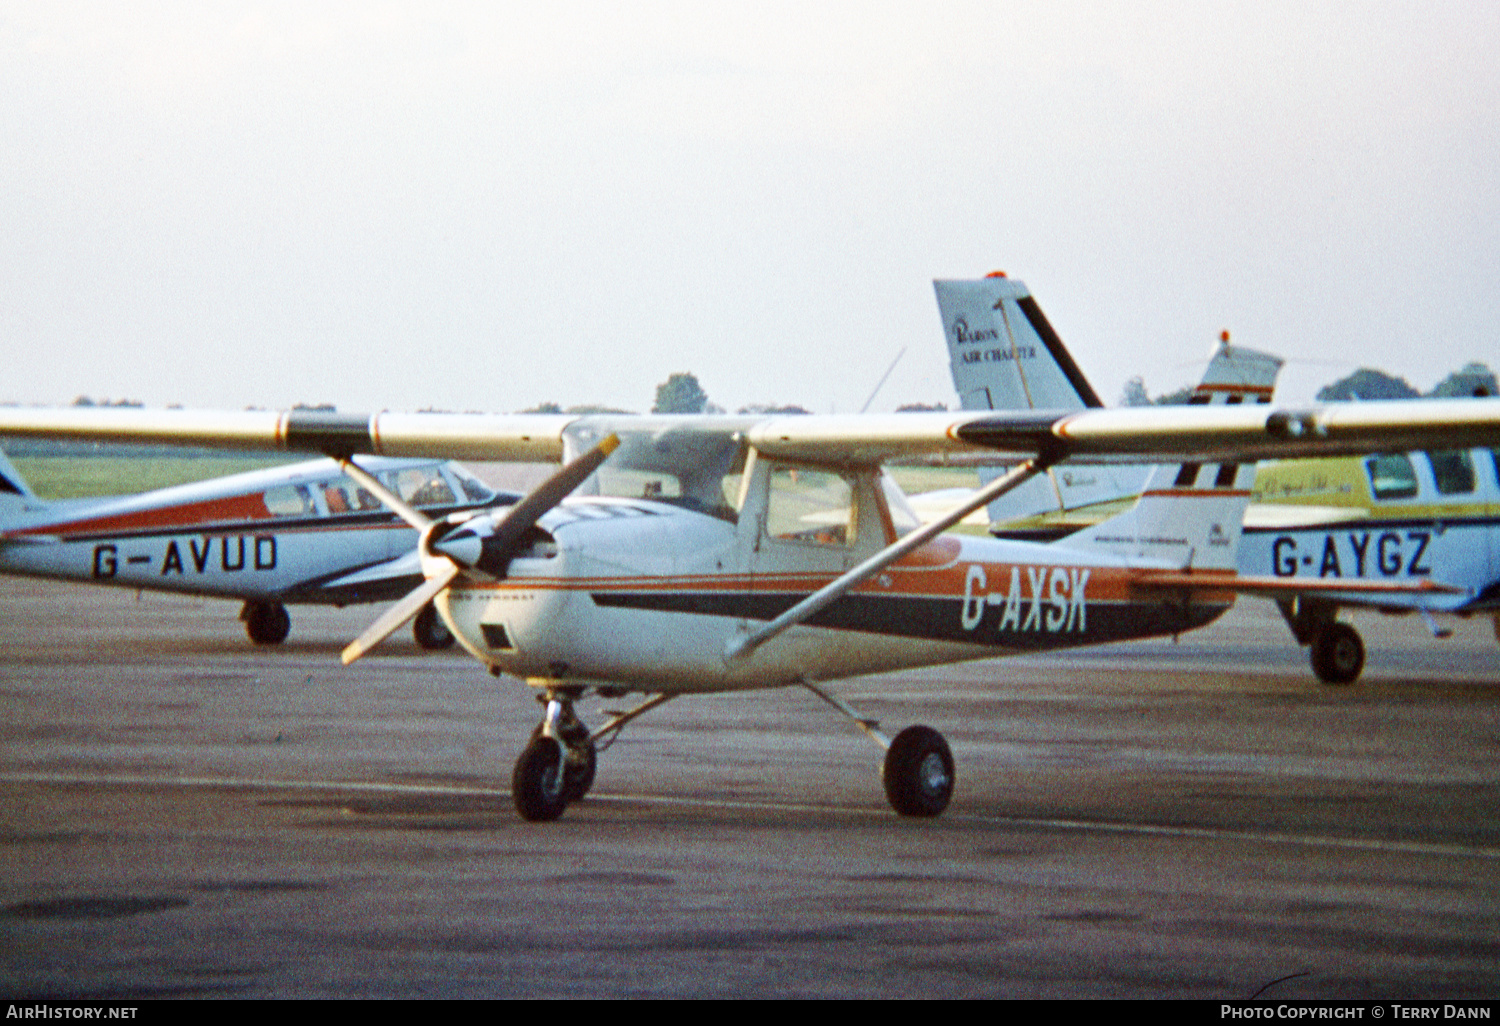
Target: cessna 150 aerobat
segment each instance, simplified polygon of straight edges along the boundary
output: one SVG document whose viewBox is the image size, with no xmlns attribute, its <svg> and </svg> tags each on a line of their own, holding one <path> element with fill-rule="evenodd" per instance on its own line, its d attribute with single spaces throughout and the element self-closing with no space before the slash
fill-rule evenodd
<svg viewBox="0 0 1500 1026">
<path fill-rule="evenodd" d="M 796 685 L 821 696 L 887 749 L 881 773 L 888 802 L 902 815 L 934 816 L 946 809 L 954 789 L 954 761 L 943 735 L 926 726 L 910 726 L 891 738 L 826 687 L 831 680 L 882 671 L 1178 633 L 1212 622 L 1243 592 L 1285 582 L 1247 578 L 1235 571 L 1240 525 L 1255 459 L 1500 443 L 1499 399 L 1358 404 L 1290 410 L 1255 404 L 1101 410 L 851 415 L 568 416 L 380 413 L 369 417 L 312 412 L 0 409 L 0 434 L 319 451 L 341 460 L 347 473 L 417 528 L 423 581 L 345 650 L 345 662 L 357 659 L 431 601 L 462 645 L 492 673 L 515 675 L 537 691 L 546 711 L 512 772 L 512 799 L 527 820 L 553 820 L 591 787 L 599 745 L 641 714 L 683 694 Z M 1197 462 L 1206 471 L 1147 490 L 1121 515 L 1048 544 L 942 533 L 964 516 L 1053 466 L 1071 462 L 1138 463 L 1152 459 Z M 429 518 L 361 467 L 369 455 L 563 462 L 559 470 L 513 506 Z M 881 465 L 894 459 L 1021 461 L 929 525 L 920 526 Z M 587 692 L 615 698 L 629 691 L 648 697 L 590 731 L 574 708 Z"/>
<path fill-rule="evenodd" d="M 43 500 L 34 494 L 4 454 L 0 452 L 0 572 L 244 600 L 240 617 L 252 642 L 278 644 L 290 633 L 287 604 L 345 604 L 385 601 L 401 597 L 423 580 L 411 527 L 380 500 L 350 479 L 334 461 L 326 459 L 242 473 L 131 495 L 75 500 Z M 497 494 L 458 464 L 424 460 L 371 460 L 369 470 L 406 502 L 435 516 L 515 501 L 520 496 Z M 444 648 L 454 640 L 434 610 L 428 607 L 414 619 L 414 637 L 423 648 Z"/>
<path fill-rule="evenodd" d="M 1240 574 L 1273 582 L 1261 591 L 1275 600 L 1298 642 L 1309 649 L 1313 671 L 1325 683 L 1346 684 L 1356 680 L 1364 664 L 1364 644 L 1353 626 L 1337 619 L 1341 606 L 1422 613 L 1437 636 L 1446 636 L 1431 614 L 1492 614 L 1500 637 L 1500 449 L 1443 447 L 1416 453 L 1388 452 L 1334 459 L 1262 462 L 1255 477 L 1238 560 Z M 1018 361 L 989 356 L 1045 346 L 1052 333 L 1023 286 L 999 275 L 977 280 L 936 282 L 955 386 L 966 410 L 1098 407 L 1097 396 L 1077 372 L 1031 381 Z M 1141 492 L 1151 467 L 1063 467 L 989 505 L 990 531 L 1000 537 L 1053 540 L 1117 514 Z M 1227 335 L 1189 401 L 1193 404 L 1270 402 L 1280 359 L 1228 344 Z"/>
</svg>

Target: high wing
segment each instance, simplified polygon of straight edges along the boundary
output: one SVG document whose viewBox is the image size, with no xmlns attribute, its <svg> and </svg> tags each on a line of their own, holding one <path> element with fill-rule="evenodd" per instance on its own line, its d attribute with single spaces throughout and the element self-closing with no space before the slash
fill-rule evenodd
<svg viewBox="0 0 1500 1026">
<path fill-rule="evenodd" d="M 0 435 L 314 452 L 341 457 L 364 454 L 500 461 L 551 462 L 567 457 L 574 440 L 622 429 L 634 434 L 731 435 L 764 454 L 827 464 L 872 465 L 900 458 L 953 460 L 1038 458 L 1046 464 L 1153 460 L 1223 462 L 1500 444 L 1500 397 L 1328 404 L 1294 408 L 1258 406 L 1145 407 L 1058 412 L 755 416 L 697 415 L 593 416 L 382 413 L 369 416 L 302 411 L 271 412 L 9 407 L 0 409 Z"/>
</svg>

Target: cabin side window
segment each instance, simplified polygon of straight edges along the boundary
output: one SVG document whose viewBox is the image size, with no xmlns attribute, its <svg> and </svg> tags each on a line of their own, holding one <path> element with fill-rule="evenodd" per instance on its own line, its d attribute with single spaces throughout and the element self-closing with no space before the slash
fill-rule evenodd
<svg viewBox="0 0 1500 1026">
<path fill-rule="evenodd" d="M 448 468 L 449 475 L 457 484 L 463 493 L 466 500 L 470 502 L 487 502 L 494 498 L 495 492 L 471 473 L 451 464 Z"/>
<path fill-rule="evenodd" d="M 417 507 L 458 504 L 452 489 L 444 478 L 438 465 L 427 467 L 409 468 L 387 472 L 379 476 L 395 494 L 411 506 Z"/>
<path fill-rule="evenodd" d="M 1369 457 L 1364 461 L 1373 497 L 1378 500 L 1410 498 L 1417 494 L 1417 482 L 1413 464 L 1405 453 L 1390 453 Z"/>
<path fill-rule="evenodd" d="M 824 545 L 847 547 L 854 544 L 856 521 L 853 481 L 836 472 L 777 466 L 770 472 L 765 531 L 773 538 Z"/>
<path fill-rule="evenodd" d="M 303 516 L 313 512 L 313 504 L 310 490 L 304 485 L 290 485 L 270 488 L 264 493 L 263 500 L 268 512 L 273 516 Z"/>
<path fill-rule="evenodd" d="M 338 478 L 322 482 L 316 486 L 321 494 L 329 514 L 335 516 L 355 513 L 374 512 L 383 508 L 382 503 L 371 493 L 345 475 Z"/>
<path fill-rule="evenodd" d="M 1470 494 L 1476 489 L 1476 478 L 1474 465 L 1469 451 L 1465 449 L 1429 451 L 1426 455 L 1432 469 L 1436 485 L 1440 494 L 1447 495 Z"/>
</svg>

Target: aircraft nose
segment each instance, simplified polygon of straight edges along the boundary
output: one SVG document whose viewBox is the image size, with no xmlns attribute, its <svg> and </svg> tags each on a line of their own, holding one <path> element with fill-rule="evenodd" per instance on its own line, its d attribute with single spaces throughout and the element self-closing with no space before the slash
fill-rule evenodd
<svg viewBox="0 0 1500 1026">
<path fill-rule="evenodd" d="M 434 553 L 446 556 L 460 566 L 473 567 L 481 557 L 483 546 L 482 538 L 471 528 L 462 526 L 431 543 L 431 549 Z"/>
</svg>

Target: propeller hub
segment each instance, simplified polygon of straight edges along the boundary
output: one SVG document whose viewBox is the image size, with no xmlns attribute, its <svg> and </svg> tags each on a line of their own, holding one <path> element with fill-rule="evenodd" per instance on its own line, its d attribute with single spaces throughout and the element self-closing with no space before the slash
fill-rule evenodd
<svg viewBox="0 0 1500 1026">
<path fill-rule="evenodd" d="M 426 548 L 431 554 L 444 556 L 460 567 L 473 568 L 482 557 L 484 540 L 473 527 L 464 525 L 429 540 Z"/>
</svg>

